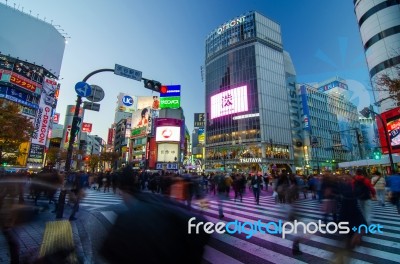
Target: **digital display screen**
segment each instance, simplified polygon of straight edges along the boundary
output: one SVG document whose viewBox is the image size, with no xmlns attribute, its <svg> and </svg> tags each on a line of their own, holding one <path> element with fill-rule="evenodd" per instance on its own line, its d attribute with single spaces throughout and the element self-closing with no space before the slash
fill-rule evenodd
<svg viewBox="0 0 400 264">
<path fill-rule="evenodd" d="M 400 148 L 400 116 L 396 116 L 389 119 L 387 119 L 387 128 L 390 139 L 390 143 L 393 149 Z"/>
<path fill-rule="evenodd" d="M 223 116 L 238 113 L 244 112 L 248 111 L 248 103 L 247 86 L 243 86 L 235 88 L 217 94 L 212 96 L 211 97 L 211 114 L 210 118 L 213 119 Z"/>
<path fill-rule="evenodd" d="M 177 142 L 180 141 L 180 127 L 170 126 L 161 126 L 156 128 L 156 140 L 157 142 L 162 141 L 173 141 Z"/>
</svg>

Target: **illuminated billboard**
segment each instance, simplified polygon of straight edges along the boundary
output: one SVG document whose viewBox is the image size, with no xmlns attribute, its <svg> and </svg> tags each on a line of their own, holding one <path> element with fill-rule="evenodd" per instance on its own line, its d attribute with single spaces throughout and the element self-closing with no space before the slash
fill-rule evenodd
<svg viewBox="0 0 400 264">
<path fill-rule="evenodd" d="M 243 86 L 235 88 L 217 94 L 212 96 L 211 97 L 211 114 L 210 118 L 213 119 L 223 116 L 248 111 L 248 105 L 247 86 Z"/>
<path fill-rule="evenodd" d="M 164 143 L 162 144 L 158 144 L 157 149 L 157 161 L 160 162 L 177 162 L 178 158 L 179 148 L 179 144 Z"/>
<path fill-rule="evenodd" d="M 165 141 L 172 141 L 176 142 L 180 141 L 180 127 L 172 126 L 161 126 L 156 128 L 156 142 Z"/>
<path fill-rule="evenodd" d="M 392 153 L 400 153 L 400 107 L 398 107 L 382 113 L 381 116 L 384 121 L 385 121 L 392 151 Z M 379 119 L 377 117 L 378 123 L 377 121 L 379 135 L 380 143 L 382 147 L 382 152 L 386 154 L 388 153 L 388 150 L 386 141 L 385 132 Z"/>
<path fill-rule="evenodd" d="M 160 100 L 160 108 L 163 109 L 176 109 L 180 107 L 180 103 L 181 99 L 178 95 L 177 97 L 161 97 Z"/>
</svg>

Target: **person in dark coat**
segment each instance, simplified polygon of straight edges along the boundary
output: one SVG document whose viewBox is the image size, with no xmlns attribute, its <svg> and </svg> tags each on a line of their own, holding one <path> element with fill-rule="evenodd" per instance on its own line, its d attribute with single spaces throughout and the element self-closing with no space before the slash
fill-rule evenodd
<svg viewBox="0 0 400 264">
<path fill-rule="evenodd" d="M 118 215 L 116 221 L 110 230 L 103 243 L 99 252 L 105 259 L 111 263 L 202 263 L 204 248 L 208 242 L 210 235 L 205 233 L 201 227 L 198 235 L 194 232 L 189 234 L 188 229 L 188 221 L 195 216 L 196 220 L 191 223 L 195 223 L 201 221 L 205 222 L 203 217 L 185 209 L 183 205 L 165 197 L 148 193 L 140 192 L 136 182 L 137 178 L 133 177 L 128 168 L 124 171 L 118 186 L 123 192 L 123 196 L 128 209 Z"/>
</svg>

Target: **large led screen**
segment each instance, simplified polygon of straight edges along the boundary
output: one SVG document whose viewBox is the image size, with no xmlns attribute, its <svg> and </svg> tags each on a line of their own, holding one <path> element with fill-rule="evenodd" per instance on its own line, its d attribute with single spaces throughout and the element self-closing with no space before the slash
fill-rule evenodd
<svg viewBox="0 0 400 264">
<path fill-rule="evenodd" d="M 247 86 L 242 86 L 240 87 L 234 88 L 227 91 L 222 92 L 215 95 L 211 96 L 211 120 L 222 116 L 248 111 L 248 105 Z"/>
<path fill-rule="evenodd" d="M 179 142 L 180 140 L 180 127 L 170 126 L 161 126 L 156 128 L 156 142 L 161 142 L 170 141 Z"/>
<path fill-rule="evenodd" d="M 400 116 L 397 116 L 386 120 L 388 121 L 387 122 L 387 128 L 390 138 L 390 143 L 393 149 L 400 149 Z"/>
</svg>

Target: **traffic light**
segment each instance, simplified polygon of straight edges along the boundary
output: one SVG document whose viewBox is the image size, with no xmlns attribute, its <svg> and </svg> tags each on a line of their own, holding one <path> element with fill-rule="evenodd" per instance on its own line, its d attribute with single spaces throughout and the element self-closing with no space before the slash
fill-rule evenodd
<svg viewBox="0 0 400 264">
<path fill-rule="evenodd" d="M 162 84 L 159 82 L 154 80 L 150 80 L 143 78 L 142 79 L 144 82 L 144 87 L 153 91 L 158 92 L 160 93 L 161 91 Z"/>
<path fill-rule="evenodd" d="M 373 153 L 373 158 L 376 160 L 380 160 L 381 158 L 381 151 L 379 149 L 375 149 Z"/>
</svg>

